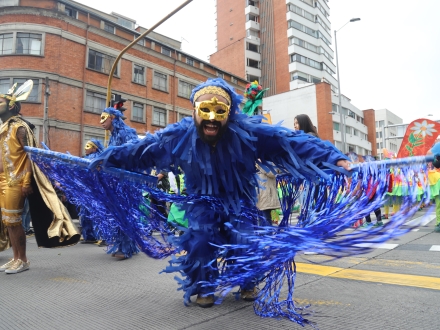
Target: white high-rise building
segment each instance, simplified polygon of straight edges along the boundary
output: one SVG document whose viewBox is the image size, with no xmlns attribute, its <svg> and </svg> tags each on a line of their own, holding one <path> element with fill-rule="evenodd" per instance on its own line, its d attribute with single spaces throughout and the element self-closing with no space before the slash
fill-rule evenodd
<svg viewBox="0 0 440 330">
<path fill-rule="evenodd" d="M 377 152 L 378 156 L 383 157 L 383 148 L 386 148 L 390 153 L 397 154 L 400 148 L 402 142 L 402 138 L 405 133 L 406 125 L 393 126 L 396 125 L 403 124 L 403 119 L 387 109 L 380 109 L 375 111 L 376 136 Z"/>
</svg>

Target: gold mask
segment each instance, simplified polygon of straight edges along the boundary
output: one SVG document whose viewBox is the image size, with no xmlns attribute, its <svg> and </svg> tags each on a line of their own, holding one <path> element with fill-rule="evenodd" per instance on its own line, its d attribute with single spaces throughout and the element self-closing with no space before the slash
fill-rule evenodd
<svg viewBox="0 0 440 330">
<path fill-rule="evenodd" d="M 94 148 L 98 149 L 97 147 L 93 142 L 89 141 L 88 141 L 85 146 L 85 150 L 88 150 Z"/>
<path fill-rule="evenodd" d="M 105 112 L 104 111 L 101 115 L 100 123 L 102 124 L 103 123 L 111 116 L 109 113 Z"/>
<path fill-rule="evenodd" d="M 222 102 L 219 102 L 217 98 L 213 97 L 210 101 L 195 102 L 195 109 L 200 117 L 204 120 L 212 120 L 221 121 L 227 118 L 230 110 L 230 106 Z"/>
</svg>

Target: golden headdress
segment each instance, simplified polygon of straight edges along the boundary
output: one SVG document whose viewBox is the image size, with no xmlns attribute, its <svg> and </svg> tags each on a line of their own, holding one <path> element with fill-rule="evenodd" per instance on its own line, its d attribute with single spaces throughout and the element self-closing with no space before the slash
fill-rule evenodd
<svg viewBox="0 0 440 330">
<path fill-rule="evenodd" d="M 207 94 L 212 94 L 224 97 L 228 102 L 230 106 L 231 104 L 231 98 L 229 94 L 222 88 L 217 86 L 206 86 L 195 93 L 194 98 L 193 97 L 194 102 L 201 96 Z"/>
<path fill-rule="evenodd" d="M 33 82 L 32 80 L 28 80 L 16 90 L 17 86 L 17 82 L 10 88 L 6 94 L 0 94 L 0 98 L 4 98 L 8 100 L 9 100 L 9 105 L 10 107 L 14 106 L 16 102 L 24 101 L 27 99 L 31 92 L 33 87 Z"/>
</svg>

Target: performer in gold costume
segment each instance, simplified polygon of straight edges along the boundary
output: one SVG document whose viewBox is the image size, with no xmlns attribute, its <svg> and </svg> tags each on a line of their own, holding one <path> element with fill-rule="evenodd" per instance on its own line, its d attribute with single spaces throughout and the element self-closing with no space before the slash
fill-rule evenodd
<svg viewBox="0 0 440 330">
<path fill-rule="evenodd" d="M 51 183 L 33 163 L 24 150 L 25 146 L 36 146 L 35 138 L 32 131 L 33 125 L 22 118 L 20 114 L 21 106 L 19 101 L 26 100 L 32 89 L 33 84 L 30 79 L 16 91 L 16 84 L 5 94 L 0 94 L 0 118 L 3 123 L 0 128 L 0 203 L 2 220 L 0 226 L 0 251 L 4 250 L 11 246 L 13 250 L 13 258 L 0 267 L 0 271 L 9 274 L 15 274 L 29 269 L 30 263 L 26 255 L 26 238 L 22 223 L 22 215 L 25 197 L 29 199 L 30 206 L 37 243 L 41 247 L 53 247 L 71 245 L 78 242 L 80 235 L 70 219 L 67 211 L 57 197 Z"/>
</svg>

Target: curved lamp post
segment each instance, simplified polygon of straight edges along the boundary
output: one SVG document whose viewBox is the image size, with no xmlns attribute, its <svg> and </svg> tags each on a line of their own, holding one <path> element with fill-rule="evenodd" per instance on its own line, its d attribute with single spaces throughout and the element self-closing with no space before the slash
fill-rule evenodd
<svg viewBox="0 0 440 330">
<path fill-rule="evenodd" d="M 345 154 L 347 151 L 346 145 L 345 126 L 345 122 L 342 111 L 341 100 L 341 90 L 340 86 L 339 67 L 338 61 L 337 42 L 337 37 L 336 35 L 338 31 L 339 31 L 349 23 L 352 22 L 360 21 L 360 18 L 353 18 L 346 23 L 339 29 L 334 31 L 335 45 L 336 64 L 337 68 L 338 93 L 339 103 L 338 107 L 340 115 L 340 125 L 341 135 L 342 149 L 341 151 Z"/>
</svg>

